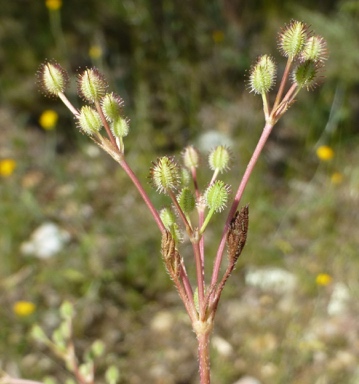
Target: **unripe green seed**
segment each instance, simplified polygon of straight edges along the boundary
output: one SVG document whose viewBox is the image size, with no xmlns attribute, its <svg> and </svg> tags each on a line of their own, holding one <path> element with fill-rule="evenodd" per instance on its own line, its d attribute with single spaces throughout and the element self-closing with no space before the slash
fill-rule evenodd
<svg viewBox="0 0 359 384">
<path fill-rule="evenodd" d="M 129 127 L 128 120 L 120 116 L 114 120 L 112 121 L 114 122 L 110 123 L 110 127 L 112 132 L 115 137 L 123 137 L 127 136 L 129 131 Z"/>
<path fill-rule="evenodd" d="M 167 230 L 170 230 L 171 226 L 176 222 L 176 218 L 175 215 L 171 209 L 167 208 L 163 208 L 160 212 L 160 217 L 164 225 Z"/>
<path fill-rule="evenodd" d="M 182 153 L 184 165 L 188 168 L 190 169 L 193 168 L 197 168 L 199 164 L 199 154 L 197 150 L 192 146 L 187 146 Z"/>
<path fill-rule="evenodd" d="M 191 179 L 191 177 L 189 171 L 188 172 L 187 168 L 181 167 L 180 175 L 181 177 L 181 185 L 184 186 L 188 185 L 190 183 Z"/>
<path fill-rule="evenodd" d="M 79 372 L 85 383 L 93 382 L 93 379 L 94 365 L 93 361 L 89 361 L 89 362 L 84 363 L 79 366 Z"/>
<path fill-rule="evenodd" d="M 104 77 L 95 67 L 91 69 L 87 69 L 82 73 L 78 77 L 78 90 L 81 97 L 87 101 L 93 103 L 98 102 L 105 96 L 108 85 Z"/>
<path fill-rule="evenodd" d="M 34 325 L 31 331 L 31 335 L 35 340 L 39 342 L 46 343 L 48 340 L 48 338 L 42 328 L 38 325 Z"/>
<path fill-rule="evenodd" d="M 124 103 L 121 97 L 113 93 L 107 93 L 103 98 L 101 102 L 102 109 L 107 121 L 111 122 L 117 120 L 121 115 L 122 110 Z"/>
<path fill-rule="evenodd" d="M 223 182 L 224 181 L 217 180 L 214 184 L 210 185 L 205 192 L 204 197 L 206 204 L 208 208 L 217 212 L 222 211 L 225 207 L 228 200 L 229 190 L 230 192 L 230 187 Z"/>
<path fill-rule="evenodd" d="M 59 326 L 58 329 L 61 334 L 62 334 L 63 338 L 68 340 L 70 337 L 72 332 L 71 325 L 69 321 L 64 320 Z"/>
<path fill-rule="evenodd" d="M 52 339 L 57 348 L 63 351 L 66 351 L 66 339 L 62 332 L 60 328 L 58 328 L 53 332 L 52 337 Z"/>
<path fill-rule="evenodd" d="M 94 356 L 94 357 L 98 357 L 103 356 L 103 355 L 105 351 L 105 343 L 101 340 L 96 340 L 91 346 L 91 351 Z"/>
<path fill-rule="evenodd" d="M 229 168 L 230 157 L 230 153 L 228 149 L 225 146 L 221 145 L 219 146 L 218 146 L 210 153 L 209 158 L 209 163 L 210 169 L 214 171 L 217 170 L 220 172 L 223 172 Z"/>
<path fill-rule="evenodd" d="M 322 37 L 318 36 L 312 36 L 307 40 L 302 52 L 301 51 L 300 59 L 301 61 L 305 61 L 310 60 L 310 61 L 319 62 L 323 63 L 327 58 L 328 54 L 327 51 L 326 42 Z"/>
<path fill-rule="evenodd" d="M 250 91 L 259 94 L 264 94 L 268 92 L 272 87 L 275 83 L 276 73 L 276 66 L 272 58 L 267 55 L 262 55 L 257 61 L 254 65 L 251 70 L 249 81 Z"/>
<path fill-rule="evenodd" d="M 308 60 L 303 63 L 299 64 L 293 71 L 292 76 L 293 82 L 297 84 L 300 89 L 304 87 L 308 89 L 307 90 L 315 88 L 317 75 L 320 67 L 315 62 Z"/>
<path fill-rule="evenodd" d="M 87 134 L 91 136 L 92 135 L 97 132 L 99 132 L 102 126 L 102 122 L 100 116 L 97 111 L 92 108 L 89 106 L 83 106 L 80 111 L 80 113 L 78 117 L 78 124 L 81 130 L 82 130 Z"/>
<path fill-rule="evenodd" d="M 161 193 L 166 193 L 171 190 L 174 190 L 178 188 L 180 179 L 179 174 L 179 168 L 174 159 L 170 157 L 165 156 L 158 159 L 151 169 L 150 175 L 152 182 L 153 186 Z"/>
<path fill-rule="evenodd" d="M 279 48 L 283 55 L 288 58 L 293 59 L 300 54 L 307 40 L 308 36 L 308 26 L 301 22 L 294 20 L 283 29 L 279 36 Z"/>
<path fill-rule="evenodd" d="M 188 214 L 192 212 L 195 207 L 196 204 L 195 199 L 192 192 L 191 191 L 188 187 L 184 187 L 181 191 L 179 195 L 177 196 L 177 200 L 181 208 L 185 214 Z"/>
<path fill-rule="evenodd" d="M 120 378 L 120 372 L 116 366 L 112 365 L 106 370 L 105 376 L 106 382 L 106 384 L 116 384 L 119 382 Z"/>
<path fill-rule="evenodd" d="M 64 301 L 61 306 L 60 309 L 60 314 L 63 319 L 69 319 L 73 318 L 74 314 L 74 308 L 72 303 L 68 301 Z"/>
<path fill-rule="evenodd" d="M 67 73 L 58 63 L 54 62 L 44 62 L 40 67 L 37 73 L 38 82 L 46 93 L 53 96 L 57 96 L 60 93 L 64 92 L 69 82 L 69 78 Z"/>
</svg>

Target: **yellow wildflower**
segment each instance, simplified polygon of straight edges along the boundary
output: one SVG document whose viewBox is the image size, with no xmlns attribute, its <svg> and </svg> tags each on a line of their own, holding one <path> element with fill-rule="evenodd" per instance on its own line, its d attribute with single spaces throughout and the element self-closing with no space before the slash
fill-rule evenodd
<svg viewBox="0 0 359 384">
<path fill-rule="evenodd" d="M 92 45 L 89 50 L 89 56 L 93 59 L 98 59 L 102 56 L 103 52 L 101 47 L 98 45 Z"/>
<path fill-rule="evenodd" d="M 29 301 L 17 301 L 13 306 L 13 311 L 17 316 L 22 317 L 26 317 L 32 314 L 35 310 L 35 304 Z"/>
<path fill-rule="evenodd" d="M 317 285 L 321 286 L 325 286 L 329 285 L 332 281 L 332 277 L 328 274 L 324 273 L 321 273 L 316 276 L 316 281 Z"/>
<path fill-rule="evenodd" d="M 212 38 L 214 42 L 215 43 L 217 44 L 222 42 L 224 39 L 224 32 L 220 30 L 214 30 L 212 33 Z"/>
<path fill-rule="evenodd" d="M 11 159 L 2 159 L 4 160 L 0 160 L 0 176 L 5 177 L 7 177 L 11 175 L 16 167 L 16 163 L 15 160 Z"/>
<path fill-rule="evenodd" d="M 62 0 L 46 0 L 45 3 L 46 7 L 51 11 L 56 11 L 60 9 L 62 5 Z"/>
<path fill-rule="evenodd" d="M 328 146 L 324 145 L 317 147 L 316 153 L 318 158 L 323 161 L 327 161 L 331 160 L 334 156 L 334 152 L 332 148 Z"/>
<path fill-rule="evenodd" d="M 339 172 L 334 172 L 331 176 L 331 181 L 332 183 L 337 185 L 338 184 L 342 183 L 343 179 L 343 175 Z"/>
<path fill-rule="evenodd" d="M 58 113 L 53 110 L 46 110 L 40 115 L 39 122 L 40 125 L 43 129 L 48 130 L 52 130 L 55 128 L 58 118 Z"/>
</svg>

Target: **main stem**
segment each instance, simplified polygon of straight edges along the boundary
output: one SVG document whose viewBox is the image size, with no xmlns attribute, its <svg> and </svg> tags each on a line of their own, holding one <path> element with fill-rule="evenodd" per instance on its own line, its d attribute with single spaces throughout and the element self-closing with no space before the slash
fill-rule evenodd
<svg viewBox="0 0 359 384">
<path fill-rule="evenodd" d="M 200 384 L 210 384 L 210 361 L 209 354 L 210 336 L 207 332 L 205 334 L 197 336 L 198 344 L 198 356 L 199 364 L 200 380 Z"/>
<path fill-rule="evenodd" d="M 193 323 L 193 328 L 196 334 L 198 343 L 198 354 L 199 366 L 200 380 L 200 384 L 210 384 L 210 359 L 209 355 L 210 337 L 213 325 L 213 318 L 211 317 L 204 320 L 199 320 Z"/>
</svg>

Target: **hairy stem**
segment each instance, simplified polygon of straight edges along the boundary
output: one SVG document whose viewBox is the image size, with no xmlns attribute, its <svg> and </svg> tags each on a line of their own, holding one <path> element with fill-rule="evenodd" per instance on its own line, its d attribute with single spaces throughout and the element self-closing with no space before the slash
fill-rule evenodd
<svg viewBox="0 0 359 384">
<path fill-rule="evenodd" d="M 77 117 L 79 116 L 79 112 L 78 111 L 67 98 L 64 93 L 60 92 L 59 91 L 58 96 L 59 98 L 75 117 Z"/>
<path fill-rule="evenodd" d="M 293 60 L 290 58 L 288 58 L 284 72 L 282 78 L 281 82 L 272 110 L 275 110 L 279 104 L 281 100 L 284 90 L 289 74 L 290 68 L 292 64 Z"/>
<path fill-rule="evenodd" d="M 109 138 L 114 147 L 117 148 L 117 144 L 113 135 L 111 131 L 107 121 L 102 110 L 100 103 L 98 102 L 99 101 L 95 102 L 96 109 L 99 114 L 104 127 Z"/>
<path fill-rule="evenodd" d="M 199 312 L 200 319 L 203 319 L 205 313 L 204 302 L 205 302 L 204 297 L 204 270 L 202 266 L 199 243 L 198 241 L 192 241 L 192 244 L 195 258 L 196 268 L 197 284 L 198 290 Z"/>
<path fill-rule="evenodd" d="M 42 382 L 31 380 L 22 379 L 9 377 L 10 376 L 8 376 L 0 378 L 0 383 L 3 384 L 43 384 Z"/>
<path fill-rule="evenodd" d="M 149 197 L 143 188 L 140 182 L 126 161 L 124 157 L 123 156 L 119 162 L 119 163 L 131 180 L 139 192 L 142 198 L 149 209 L 157 225 L 161 232 L 165 232 L 165 227 L 158 213 Z"/>
<path fill-rule="evenodd" d="M 265 125 L 260 138 L 249 162 L 239 186 L 233 202 L 229 212 L 227 218 L 223 231 L 221 241 L 217 253 L 214 265 L 212 276 L 211 285 L 216 284 L 217 281 L 224 250 L 226 242 L 227 234 L 229 227 L 231 221 L 237 209 L 242 196 L 251 174 L 262 150 L 271 132 L 274 125 L 268 122 Z"/>
<path fill-rule="evenodd" d="M 198 185 L 197 178 L 196 168 L 192 166 L 191 171 L 191 173 L 194 185 L 195 192 L 196 196 L 196 199 L 199 204 L 201 197 L 201 196 Z M 204 209 L 203 209 L 200 204 L 197 208 L 198 214 L 198 225 L 199 229 L 202 225 L 204 220 Z M 204 271 L 204 238 L 205 237 L 201 236 L 199 242 L 200 252 L 201 258 L 202 268 Z"/>
<path fill-rule="evenodd" d="M 213 325 L 212 319 L 208 319 L 207 321 L 199 321 L 194 324 L 194 330 L 196 333 L 198 344 L 198 356 L 199 366 L 200 380 L 200 384 L 210 384 L 210 359 L 209 355 L 210 345 L 210 336 Z"/>
</svg>

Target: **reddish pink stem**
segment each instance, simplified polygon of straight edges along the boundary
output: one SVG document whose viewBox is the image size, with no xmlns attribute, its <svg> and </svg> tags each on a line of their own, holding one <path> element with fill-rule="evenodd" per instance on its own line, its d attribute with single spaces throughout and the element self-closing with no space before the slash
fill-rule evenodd
<svg viewBox="0 0 359 384">
<path fill-rule="evenodd" d="M 140 182 L 126 161 L 123 156 L 123 158 L 119 162 L 121 166 L 129 177 L 139 192 L 145 203 L 149 209 L 157 225 L 161 232 L 165 232 L 165 228 L 163 223 L 157 211 L 153 205 L 147 194 L 144 190 Z"/>
<path fill-rule="evenodd" d="M 199 372 L 200 374 L 200 384 L 210 384 L 210 359 L 209 355 L 210 339 L 210 333 L 206 332 L 205 333 L 197 335 L 198 347 Z"/>
<path fill-rule="evenodd" d="M 292 64 L 293 60 L 289 58 L 288 58 L 284 72 L 282 77 L 280 86 L 278 91 L 276 97 L 272 110 L 274 111 L 277 107 L 281 101 L 282 96 L 284 91 L 285 85 L 287 81 L 289 74 L 290 68 Z"/>
<path fill-rule="evenodd" d="M 214 265 L 212 276 L 211 284 L 213 285 L 217 282 L 224 250 L 226 242 L 227 234 L 229 227 L 231 221 L 237 209 L 242 196 L 250 176 L 262 150 L 273 128 L 274 124 L 270 123 L 266 123 L 263 130 L 260 138 L 249 162 L 239 186 L 233 202 L 229 212 L 227 218 L 223 231 L 221 241 L 217 253 Z"/>
</svg>

